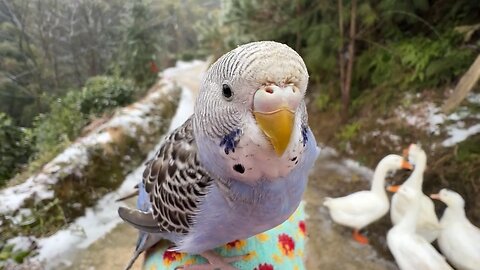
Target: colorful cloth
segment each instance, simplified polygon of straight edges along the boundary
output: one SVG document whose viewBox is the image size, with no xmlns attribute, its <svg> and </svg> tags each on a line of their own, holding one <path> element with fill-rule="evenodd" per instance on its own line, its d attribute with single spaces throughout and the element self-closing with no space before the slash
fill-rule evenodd
<svg viewBox="0 0 480 270">
<path fill-rule="evenodd" d="M 231 264 L 237 268 L 243 270 L 280 270 L 284 269 L 301 270 L 305 269 L 304 263 L 305 243 L 306 230 L 304 204 L 302 203 L 292 216 L 286 221 L 280 225 L 270 230 L 245 240 L 236 240 L 214 250 L 223 256 L 235 256 L 249 254 L 246 259 Z M 157 269 L 172 270 L 176 267 L 188 264 L 193 264 L 206 263 L 205 259 L 200 256 L 194 256 L 183 253 L 167 251 L 168 245 L 158 245 L 147 253 L 143 268 L 145 270 L 153 270 Z"/>
</svg>

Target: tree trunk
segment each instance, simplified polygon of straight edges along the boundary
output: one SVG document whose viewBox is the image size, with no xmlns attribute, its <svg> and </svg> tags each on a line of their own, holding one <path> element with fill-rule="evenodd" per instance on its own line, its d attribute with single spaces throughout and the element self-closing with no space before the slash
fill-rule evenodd
<svg viewBox="0 0 480 270">
<path fill-rule="evenodd" d="M 342 105 L 343 103 L 342 118 L 344 122 L 348 119 L 350 99 L 350 94 L 352 79 L 353 67 L 355 55 L 355 46 L 356 24 L 356 0 L 352 0 L 351 5 L 350 28 L 349 36 L 348 55 L 347 64 L 343 82 L 342 93 Z M 343 27 L 341 33 L 343 36 Z M 340 56 L 342 61 L 342 56 Z M 345 70 L 345 66 L 343 69 Z"/>
<path fill-rule="evenodd" d="M 442 111 L 447 114 L 451 113 L 463 100 L 468 94 L 478 81 L 480 77 L 480 55 L 478 55 L 476 59 L 469 69 L 462 77 L 455 88 L 454 91 L 446 101 L 442 107 Z"/>
<path fill-rule="evenodd" d="M 296 32 L 296 37 L 295 50 L 298 52 L 300 52 L 301 46 L 301 42 L 302 38 L 300 25 L 299 23 Z M 296 14 L 297 18 L 300 17 L 301 17 L 302 11 L 302 7 L 300 1 L 301 0 L 297 0 L 296 3 Z"/>
<path fill-rule="evenodd" d="M 340 37 L 340 44 L 338 52 L 338 57 L 340 76 L 340 89 L 342 97 L 342 101 L 343 99 L 343 94 L 345 91 L 345 69 L 344 48 L 344 33 L 343 12 L 343 0 L 338 0 L 339 27 Z M 343 116 L 343 111 L 342 114 Z"/>
</svg>

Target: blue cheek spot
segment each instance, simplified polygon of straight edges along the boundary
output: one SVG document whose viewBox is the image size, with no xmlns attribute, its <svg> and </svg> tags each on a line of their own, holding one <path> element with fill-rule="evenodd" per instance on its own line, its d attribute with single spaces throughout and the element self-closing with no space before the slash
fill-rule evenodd
<svg viewBox="0 0 480 270">
<path fill-rule="evenodd" d="M 301 132 L 303 140 L 303 144 L 304 148 L 305 146 L 308 141 L 308 137 L 307 135 L 308 131 L 308 127 L 306 125 L 302 125 L 302 130 Z"/>
<path fill-rule="evenodd" d="M 241 131 L 240 129 L 236 129 L 223 137 L 220 143 L 220 147 L 224 147 L 225 154 L 229 155 L 230 151 L 234 153 L 235 152 L 235 148 L 237 145 L 240 139 Z"/>
</svg>

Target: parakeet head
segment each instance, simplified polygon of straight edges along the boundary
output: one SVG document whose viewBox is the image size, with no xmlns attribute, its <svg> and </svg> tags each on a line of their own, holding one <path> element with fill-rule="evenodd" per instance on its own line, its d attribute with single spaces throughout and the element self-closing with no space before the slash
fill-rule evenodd
<svg viewBox="0 0 480 270">
<path fill-rule="evenodd" d="M 292 49 L 286 45 L 270 41 L 247 43 L 225 54 L 214 63 L 207 72 L 201 86 L 195 109 L 195 136 L 209 140 L 218 141 L 226 155 L 238 152 L 240 147 L 243 155 L 250 155 L 256 151 L 262 151 L 266 159 L 279 159 L 294 158 L 292 151 L 300 151 L 297 146 L 302 140 L 302 125 L 307 126 L 307 116 L 304 101 L 304 97 L 308 82 L 308 71 L 302 58 Z"/>
</svg>

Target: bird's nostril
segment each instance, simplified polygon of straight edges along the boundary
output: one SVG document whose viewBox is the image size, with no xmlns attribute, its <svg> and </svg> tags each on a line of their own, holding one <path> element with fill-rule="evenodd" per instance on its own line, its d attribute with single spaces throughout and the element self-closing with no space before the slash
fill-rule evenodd
<svg viewBox="0 0 480 270">
<path fill-rule="evenodd" d="M 272 88 L 267 88 L 264 90 L 268 93 L 273 94 L 273 92 L 274 92 Z"/>
</svg>

